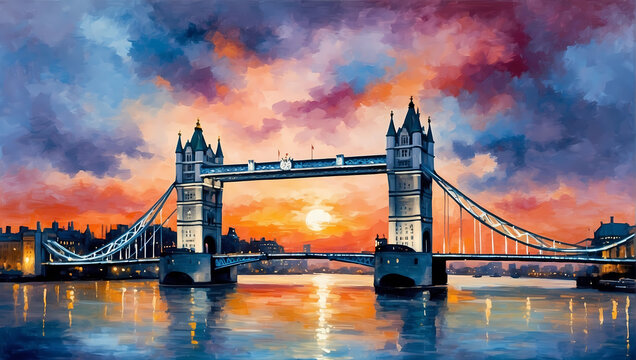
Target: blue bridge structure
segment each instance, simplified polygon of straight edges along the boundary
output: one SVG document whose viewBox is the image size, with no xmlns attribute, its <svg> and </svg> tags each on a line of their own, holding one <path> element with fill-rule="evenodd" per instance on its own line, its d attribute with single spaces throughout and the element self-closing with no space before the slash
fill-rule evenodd
<svg viewBox="0 0 636 360">
<path fill-rule="evenodd" d="M 595 244 L 587 242 L 571 243 L 537 234 L 493 213 L 443 178 L 434 168 L 434 142 L 430 116 L 427 129 L 422 123 L 411 98 L 402 127 L 395 127 L 392 111 L 386 136 L 386 153 L 366 156 L 337 156 L 330 158 L 296 160 L 288 157 L 269 162 L 248 161 L 242 164 L 225 164 L 219 138 L 215 151 L 205 140 L 200 122 L 196 124 L 192 138 L 183 145 L 180 133 L 175 154 L 176 180 L 147 212 L 120 237 L 89 254 L 76 254 L 53 240 L 41 240 L 40 261 L 48 268 L 88 265 L 108 265 L 126 263 L 158 263 L 160 267 L 160 281 L 170 278 L 203 283 L 236 281 L 236 266 L 257 261 L 283 259 L 324 259 L 374 267 L 375 286 L 387 285 L 385 279 L 401 279 L 414 286 L 444 285 L 446 260 L 516 261 L 589 263 L 600 264 L 605 271 L 633 273 L 636 262 L 634 255 L 634 233 L 611 237 Z M 234 182 L 340 176 L 379 175 L 387 176 L 389 187 L 388 198 L 389 208 L 387 249 L 371 253 L 339 253 L 221 254 L 221 242 L 223 183 Z M 162 225 L 177 214 L 177 247 L 188 251 L 160 257 L 153 252 L 157 241 L 156 224 Z M 444 200 L 443 221 L 443 228 L 435 239 L 437 251 L 433 252 L 433 183 L 442 189 Z M 177 193 L 177 207 L 164 218 L 163 209 L 173 191 Z M 451 206 L 459 208 L 459 225 L 450 221 Z M 464 232 L 464 223 L 472 218 L 472 234 Z M 458 231 L 460 236 L 450 236 Z"/>
</svg>

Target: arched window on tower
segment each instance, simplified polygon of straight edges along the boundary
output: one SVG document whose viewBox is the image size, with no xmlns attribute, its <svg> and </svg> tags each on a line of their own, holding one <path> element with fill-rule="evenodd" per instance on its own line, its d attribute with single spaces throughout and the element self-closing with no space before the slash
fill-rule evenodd
<svg viewBox="0 0 636 360">
<path fill-rule="evenodd" d="M 192 154 L 188 152 L 186 154 L 186 160 L 187 162 L 192 161 Z"/>
<path fill-rule="evenodd" d="M 407 145 L 409 144 L 409 140 L 407 135 L 403 135 L 402 137 L 401 135 L 401 139 L 400 144 L 403 145 Z"/>
</svg>

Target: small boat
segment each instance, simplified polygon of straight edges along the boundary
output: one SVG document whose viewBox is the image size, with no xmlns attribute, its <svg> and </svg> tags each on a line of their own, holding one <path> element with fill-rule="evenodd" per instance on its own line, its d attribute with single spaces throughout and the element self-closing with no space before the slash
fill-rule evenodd
<svg viewBox="0 0 636 360">
<path fill-rule="evenodd" d="M 509 276 L 512 278 L 520 278 L 520 274 L 518 273 L 514 273 Z"/>
<path fill-rule="evenodd" d="M 480 274 L 476 274 L 472 276 L 475 278 L 480 278 L 483 276 Z"/>
<path fill-rule="evenodd" d="M 497 277 L 501 277 L 501 275 L 497 273 L 493 273 L 495 274 L 491 274 L 490 277 L 496 278 Z"/>
</svg>

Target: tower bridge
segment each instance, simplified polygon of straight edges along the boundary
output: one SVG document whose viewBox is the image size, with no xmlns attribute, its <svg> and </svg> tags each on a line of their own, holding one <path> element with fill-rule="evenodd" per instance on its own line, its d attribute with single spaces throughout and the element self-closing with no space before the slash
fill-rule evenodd
<svg viewBox="0 0 636 360">
<path fill-rule="evenodd" d="M 593 247 L 551 239 L 522 228 L 492 213 L 445 180 L 434 168 L 434 140 L 430 116 L 424 127 L 411 97 L 402 126 L 396 128 L 392 111 L 386 135 L 385 154 L 358 156 L 337 155 L 333 158 L 295 160 L 287 157 L 274 162 L 257 162 L 250 160 L 241 164 L 225 164 L 220 137 L 214 150 L 206 141 L 198 118 L 192 137 L 183 145 L 180 132 L 175 153 L 176 180 L 153 206 L 119 238 L 90 254 L 78 255 L 52 240 L 42 241 L 41 259 L 49 258 L 48 266 L 69 266 L 79 264 L 109 264 L 115 261 L 158 261 L 158 254 L 150 254 L 146 251 L 156 240 L 155 234 L 148 236 L 148 232 L 157 220 L 162 224 L 177 214 L 177 247 L 186 251 L 162 257 L 160 281 L 177 274 L 177 279 L 204 282 L 236 281 L 236 265 L 263 260 L 289 258 L 301 259 L 316 258 L 347 262 L 374 267 L 376 287 L 387 282 L 382 279 L 394 279 L 420 287 L 446 283 L 445 266 L 447 260 L 486 260 L 596 263 L 626 272 L 634 272 L 634 233 L 608 238 L 600 245 Z M 220 254 L 221 243 L 223 184 L 227 182 L 361 175 L 386 174 L 388 181 L 388 245 L 371 254 L 365 253 Z M 443 190 L 444 202 L 443 227 L 440 235 L 442 252 L 433 253 L 433 227 L 432 190 L 433 182 Z M 449 210 L 453 201 L 459 209 L 459 235 L 457 239 L 451 238 Z M 165 218 L 162 211 L 171 192 L 176 190 L 177 198 L 176 209 Z M 473 237 L 463 235 L 464 215 L 473 219 Z M 491 232 L 482 237 L 482 227 Z M 495 253 L 495 248 L 504 248 L 503 253 Z M 472 239 L 472 249 L 467 244 L 467 239 Z"/>
</svg>

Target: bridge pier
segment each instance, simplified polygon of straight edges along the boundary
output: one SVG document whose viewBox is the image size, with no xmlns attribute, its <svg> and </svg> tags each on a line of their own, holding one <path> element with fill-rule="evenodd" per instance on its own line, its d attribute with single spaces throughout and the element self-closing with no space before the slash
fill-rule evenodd
<svg viewBox="0 0 636 360">
<path fill-rule="evenodd" d="M 160 284 L 169 285 L 206 285 L 228 283 L 235 283 L 237 280 L 237 267 L 231 267 L 219 269 L 215 269 L 215 264 L 211 253 L 196 253 L 188 251 L 163 254 L 160 259 L 159 272 L 159 280 Z"/>
<path fill-rule="evenodd" d="M 374 286 L 377 289 L 404 288 L 411 288 L 426 287 L 434 285 L 433 266 L 432 254 L 420 252 L 382 251 L 375 253 Z"/>
</svg>

